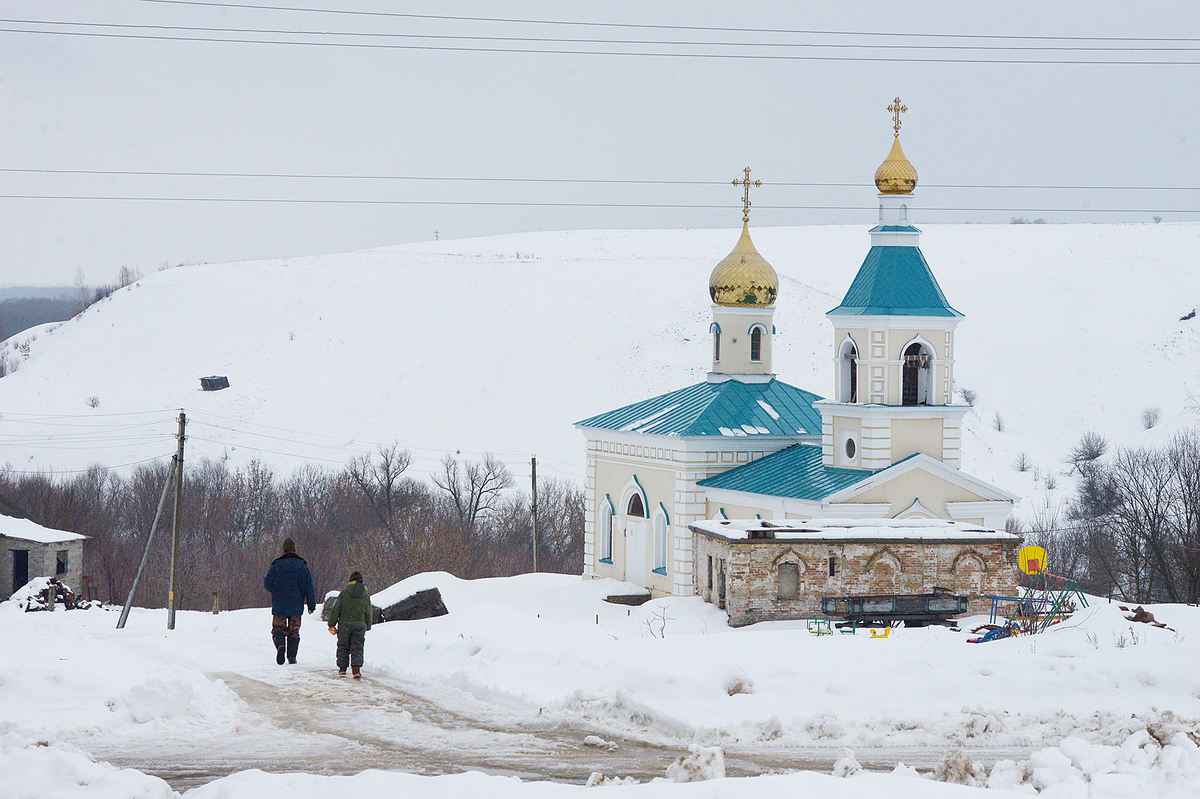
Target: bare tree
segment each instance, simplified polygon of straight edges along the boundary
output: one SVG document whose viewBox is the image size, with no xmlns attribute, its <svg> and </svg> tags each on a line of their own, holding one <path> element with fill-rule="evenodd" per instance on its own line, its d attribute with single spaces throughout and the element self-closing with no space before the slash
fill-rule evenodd
<svg viewBox="0 0 1200 799">
<path fill-rule="evenodd" d="M 442 471 L 434 474 L 432 480 L 436 487 L 444 492 L 459 520 L 463 522 L 469 531 L 474 531 L 480 516 L 494 510 L 503 492 L 512 485 L 512 477 L 506 466 L 490 453 L 485 453 L 483 461 L 479 463 L 467 461 L 462 468 L 453 456 L 447 455 L 442 462 Z"/>
<path fill-rule="evenodd" d="M 351 461 L 347 467 L 349 477 L 369 503 L 380 525 L 394 536 L 398 536 L 397 516 L 411 494 L 411 481 L 402 477 L 412 461 L 409 451 L 399 449 L 397 442 L 386 447 L 380 446 L 376 458 L 365 455 Z"/>
</svg>

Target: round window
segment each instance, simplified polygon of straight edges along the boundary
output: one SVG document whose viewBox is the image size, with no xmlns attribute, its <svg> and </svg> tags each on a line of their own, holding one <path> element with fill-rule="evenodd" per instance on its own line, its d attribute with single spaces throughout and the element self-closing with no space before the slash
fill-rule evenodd
<svg viewBox="0 0 1200 799">
<path fill-rule="evenodd" d="M 848 438 L 845 443 L 845 451 L 847 459 L 854 459 L 856 452 L 856 445 L 854 439 Z"/>
</svg>

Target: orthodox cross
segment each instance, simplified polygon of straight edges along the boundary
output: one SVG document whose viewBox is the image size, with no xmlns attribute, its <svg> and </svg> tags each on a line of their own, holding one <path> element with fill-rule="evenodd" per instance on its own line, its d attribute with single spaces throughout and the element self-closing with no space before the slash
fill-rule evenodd
<svg viewBox="0 0 1200 799">
<path fill-rule="evenodd" d="M 762 184 L 761 180 L 750 181 L 749 177 L 751 169 L 747 166 L 744 170 L 745 176 L 744 180 L 736 180 L 732 181 L 732 185 L 742 185 L 744 188 L 743 200 L 744 206 L 744 214 L 743 219 L 744 223 L 748 223 L 748 215 L 751 204 L 749 197 L 749 190 L 750 186 L 760 187 Z"/>
<path fill-rule="evenodd" d="M 901 104 L 900 98 L 896 97 L 893 104 L 889 105 L 887 110 L 893 113 L 894 121 L 894 126 L 895 136 L 898 137 L 901 126 L 900 114 L 907 111 L 907 107 Z"/>
</svg>

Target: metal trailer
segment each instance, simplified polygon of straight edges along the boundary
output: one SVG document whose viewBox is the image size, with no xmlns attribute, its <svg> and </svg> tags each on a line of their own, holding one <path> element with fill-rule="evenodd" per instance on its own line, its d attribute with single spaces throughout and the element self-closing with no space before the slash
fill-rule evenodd
<svg viewBox="0 0 1200 799">
<path fill-rule="evenodd" d="M 826 616 L 838 617 L 853 621 L 860 625 L 882 625 L 887 626 L 903 620 L 907 626 L 915 627 L 933 624 L 952 625 L 950 617 L 966 613 L 968 608 L 968 597 L 950 594 L 947 588 L 935 587 L 931 593 L 911 595 L 882 595 L 831 597 L 822 597 L 822 611 Z"/>
</svg>

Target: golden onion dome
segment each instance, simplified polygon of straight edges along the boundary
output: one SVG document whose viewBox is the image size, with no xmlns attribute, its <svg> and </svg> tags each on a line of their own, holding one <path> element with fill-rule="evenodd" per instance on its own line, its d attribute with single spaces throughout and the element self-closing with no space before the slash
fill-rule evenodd
<svg viewBox="0 0 1200 799">
<path fill-rule="evenodd" d="M 892 147 L 888 155 L 876 171 L 874 179 L 879 192 L 883 194 L 910 194 L 917 184 L 917 173 L 915 169 L 906 157 L 902 149 L 897 135 L 894 140 Z"/>
<path fill-rule="evenodd" d="M 712 300 L 717 305 L 733 307 L 746 306 L 772 306 L 778 293 L 778 278 L 774 269 L 761 255 L 752 243 L 748 229 L 748 224 L 744 222 L 742 234 L 734 248 L 713 270 L 710 276 L 709 289 Z"/>
</svg>

